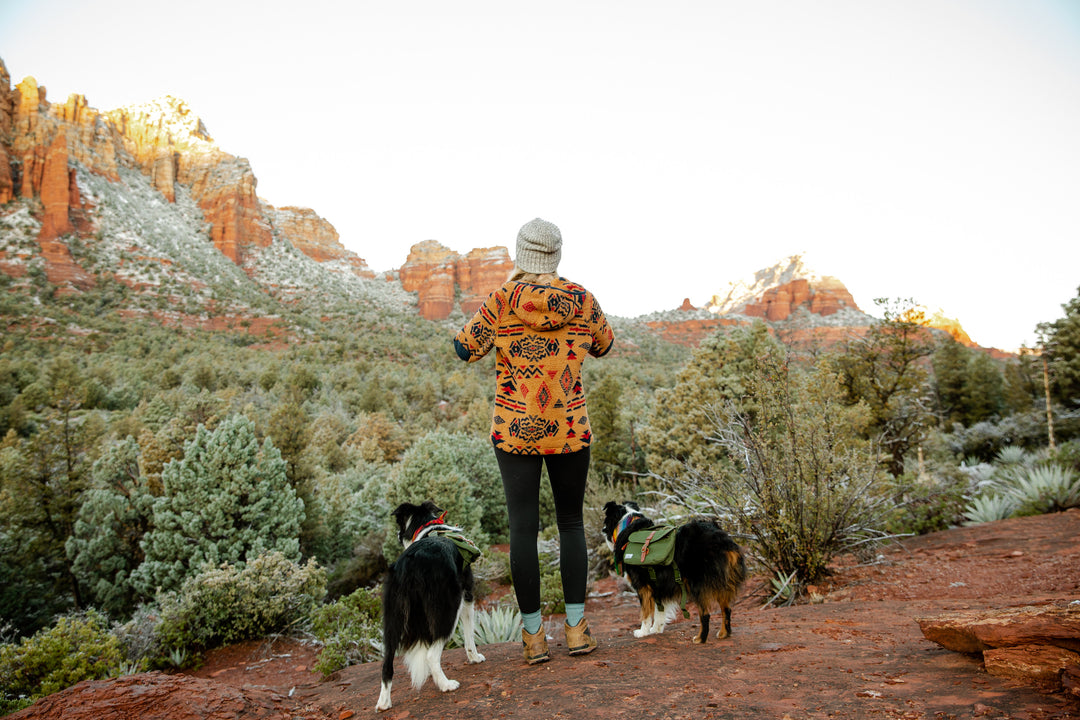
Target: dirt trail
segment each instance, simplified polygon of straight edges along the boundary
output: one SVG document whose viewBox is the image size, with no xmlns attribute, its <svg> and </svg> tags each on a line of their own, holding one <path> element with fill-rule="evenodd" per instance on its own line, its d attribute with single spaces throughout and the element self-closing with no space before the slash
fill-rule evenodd
<svg viewBox="0 0 1080 720">
<path fill-rule="evenodd" d="M 985 673 L 980 658 L 948 651 L 924 638 L 914 618 L 945 612 L 1080 601 L 1080 510 L 1016 519 L 911 538 L 886 548 L 874 566 L 839 563 L 831 580 L 817 589 L 821 602 L 786 608 L 762 609 L 759 598 L 744 597 L 735 608 L 732 639 L 695 646 L 691 642 L 697 619 L 676 621 L 663 635 L 636 640 L 631 632 L 638 625 L 636 600 L 612 577 L 598 584 L 586 610 L 601 647 L 593 654 L 573 659 L 565 654 L 560 616 L 548 620 L 553 660 L 533 668 L 522 664 L 519 643 L 483 646 L 486 663 L 466 666 L 463 649 L 444 653 L 444 669 L 462 684 L 458 691 L 440 694 L 429 681 L 419 692 L 412 689 L 399 659 L 392 709 L 380 716 L 392 720 L 433 717 L 490 720 L 513 717 L 517 720 L 647 718 L 837 718 L 1080 718 L 1080 703 L 1060 693 L 1049 695 Z M 379 688 L 378 662 L 344 669 L 325 681 L 312 671 L 313 649 L 294 643 L 248 643 L 214 652 L 195 676 L 202 682 L 274 697 L 263 712 L 227 716 L 332 719 L 373 716 Z M 85 691 L 78 701 L 84 710 L 94 709 Z M 127 717 L 103 714 L 100 708 L 86 717 Z"/>
</svg>

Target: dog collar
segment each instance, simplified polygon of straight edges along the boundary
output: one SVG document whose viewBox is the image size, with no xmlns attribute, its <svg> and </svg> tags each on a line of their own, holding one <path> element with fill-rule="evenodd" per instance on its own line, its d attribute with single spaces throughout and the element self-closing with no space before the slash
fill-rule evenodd
<svg viewBox="0 0 1080 720">
<path fill-rule="evenodd" d="M 444 511 L 440 516 L 429 521 L 418 528 L 414 533 L 412 537 L 414 543 L 417 539 L 424 531 L 432 526 L 445 524 L 445 519 L 447 515 L 447 511 Z"/>
<path fill-rule="evenodd" d="M 626 529 L 632 521 L 636 514 L 632 512 L 628 512 L 618 523 L 612 535 L 612 544 L 617 545 L 617 539 L 621 532 Z"/>
</svg>

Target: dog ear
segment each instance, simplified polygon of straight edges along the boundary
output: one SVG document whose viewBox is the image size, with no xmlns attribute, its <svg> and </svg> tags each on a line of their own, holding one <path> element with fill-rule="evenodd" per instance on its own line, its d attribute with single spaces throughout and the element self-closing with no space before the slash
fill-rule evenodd
<svg viewBox="0 0 1080 720">
<path fill-rule="evenodd" d="M 425 500 L 419 508 L 429 513 L 433 516 L 438 517 L 443 511 L 443 509 L 439 507 L 431 500 Z"/>
<path fill-rule="evenodd" d="M 624 504 L 626 508 L 632 509 L 632 510 L 640 512 L 640 507 L 637 502 L 631 501 L 626 501 Z"/>
</svg>

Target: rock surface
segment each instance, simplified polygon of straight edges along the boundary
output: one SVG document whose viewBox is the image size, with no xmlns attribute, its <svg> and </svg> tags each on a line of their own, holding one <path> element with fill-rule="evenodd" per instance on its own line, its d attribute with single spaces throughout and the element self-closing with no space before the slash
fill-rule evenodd
<svg viewBox="0 0 1080 720">
<path fill-rule="evenodd" d="M 1063 690 L 1063 671 L 1072 667 L 1071 674 L 1080 674 L 1080 602 L 1059 606 L 1014 607 L 999 610 L 956 612 L 918 619 L 918 623 L 925 637 L 953 651 L 981 655 L 987 672 L 993 675 L 1017 679 L 1041 688 L 1056 691 Z"/>
<path fill-rule="evenodd" d="M 460 310 L 470 316 L 491 292 L 497 288 L 509 277 L 513 264 L 505 247 L 496 247 L 475 249 L 463 256 L 434 240 L 426 240 L 412 246 L 405 263 L 398 271 L 403 288 L 409 292 L 417 292 L 420 315 L 430 320 L 444 319 L 453 312 L 456 290 L 461 289 Z"/>
</svg>

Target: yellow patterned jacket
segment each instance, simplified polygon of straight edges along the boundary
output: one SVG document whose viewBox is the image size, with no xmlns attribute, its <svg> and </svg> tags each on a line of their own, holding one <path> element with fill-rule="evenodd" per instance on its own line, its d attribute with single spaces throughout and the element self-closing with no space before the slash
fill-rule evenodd
<svg viewBox="0 0 1080 720">
<path fill-rule="evenodd" d="M 614 335 L 596 299 L 585 288 L 559 277 L 552 285 L 540 285 L 511 281 L 492 292 L 471 320 L 455 337 L 454 342 L 458 356 L 469 362 L 477 361 L 495 347 L 497 388 L 490 435 L 496 447 L 506 452 L 520 454 L 553 454 L 574 452 L 590 445 L 591 434 L 581 376 L 581 368 L 586 355 L 601 357 L 613 347 Z"/>
</svg>

